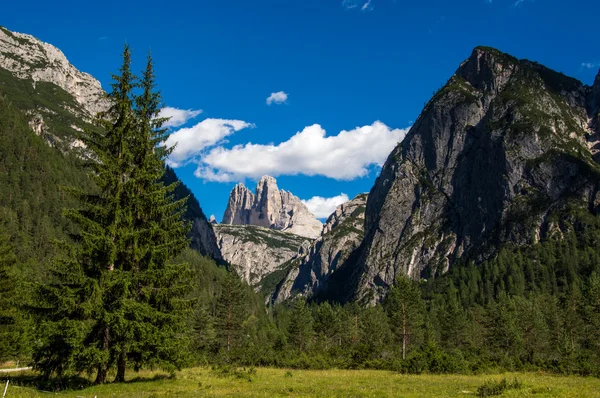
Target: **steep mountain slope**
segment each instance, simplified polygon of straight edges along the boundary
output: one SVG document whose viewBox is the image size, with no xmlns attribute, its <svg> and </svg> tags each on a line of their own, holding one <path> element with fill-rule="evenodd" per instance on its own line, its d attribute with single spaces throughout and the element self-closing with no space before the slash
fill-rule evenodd
<svg viewBox="0 0 600 398">
<path fill-rule="evenodd" d="M 73 66 L 59 49 L 30 35 L 13 32 L 0 26 L 0 67 L 9 71 L 17 78 L 34 81 L 34 85 L 38 82 L 52 83 L 68 93 L 81 108 L 71 108 L 80 117 L 90 117 L 107 108 L 108 103 L 104 97 L 104 92 L 98 80 L 86 73 L 81 72 Z"/>
<path fill-rule="evenodd" d="M 223 217 L 222 224 L 243 225 L 253 225 L 291 233 L 313 239 L 318 237 L 321 233 L 322 225 L 298 198 L 289 192 L 278 189 L 276 181 L 273 177 L 264 176 L 259 180 L 255 195 L 241 183 L 235 186 L 231 192 L 226 210 Z"/>
<path fill-rule="evenodd" d="M 369 195 L 365 223 L 365 239 L 353 262 L 346 264 L 336 283 L 346 286 L 344 299 L 357 299 L 367 303 L 379 300 L 399 274 L 427 278 L 444 273 L 460 258 L 471 258 L 478 262 L 489 258 L 506 244 L 524 245 L 533 243 L 561 231 L 553 216 L 558 210 L 573 206 L 595 212 L 600 202 L 598 191 L 600 168 L 594 159 L 598 146 L 598 113 L 600 78 L 592 88 L 533 62 L 517 59 L 491 48 L 478 47 L 459 68 L 449 81 L 430 101 L 403 142 L 391 153 Z"/>
<path fill-rule="evenodd" d="M 88 178 L 78 165 L 77 157 L 63 154 L 50 146 L 29 128 L 26 117 L 0 92 L 0 230 L 8 235 L 24 272 L 30 273 L 33 279 L 40 277 L 53 253 L 53 239 L 64 239 L 71 228 L 62 215 L 63 208 L 75 205 L 71 197 L 61 190 L 62 186 L 75 185 L 85 187 L 90 185 Z"/>
<path fill-rule="evenodd" d="M 301 236 L 257 226 L 245 225 L 235 225 L 220 224 L 213 225 L 217 238 L 218 247 L 223 257 L 247 283 L 258 288 L 263 279 L 279 269 L 281 265 L 305 252 L 310 244 L 310 240 Z"/>
<path fill-rule="evenodd" d="M 173 193 L 176 200 L 187 197 L 187 207 L 183 217 L 192 224 L 191 230 L 188 234 L 191 248 L 198 251 L 203 255 L 208 256 L 220 263 L 224 260 L 217 242 L 217 238 L 214 230 L 211 224 L 207 219 L 197 199 L 187 186 L 179 180 L 173 169 L 167 166 L 163 179 L 167 185 L 176 182 L 180 182 Z"/>
<path fill-rule="evenodd" d="M 43 262 L 50 249 L 50 239 L 61 235 L 59 230 L 65 227 L 65 220 L 60 217 L 63 207 L 70 202 L 59 189 L 60 185 L 85 185 L 89 182 L 72 151 L 78 147 L 77 133 L 85 128 L 96 128 L 91 122 L 96 112 L 104 110 L 107 105 L 100 83 L 90 75 L 80 72 L 69 62 L 60 50 L 29 35 L 11 32 L 0 26 L 0 94 L 4 100 L 1 117 L 3 124 L 3 166 L 0 172 L 0 178 L 5 180 L 1 205 L 3 209 L 3 222 L 8 230 L 22 229 L 23 245 L 38 263 Z M 191 246 L 203 254 L 208 255 L 218 261 L 222 260 L 213 230 L 193 195 L 182 183 L 175 191 L 176 199 L 190 196 L 185 217 L 193 226 L 190 232 Z M 165 181 L 174 182 L 179 180 L 172 169 L 167 169 Z M 29 245 L 44 246 L 37 254 Z M 40 146 L 43 141 L 60 150 Z"/>
<path fill-rule="evenodd" d="M 293 260 L 288 266 L 289 270 L 287 274 L 277 287 L 273 295 L 273 302 L 278 303 L 298 295 L 307 296 L 314 296 L 327 286 L 329 276 L 337 270 L 349 257 L 360 244 L 363 238 L 364 216 L 367 198 L 367 194 L 360 194 L 352 200 L 338 206 L 336 210 L 326 221 L 321 237 L 313 242 L 307 253 L 303 256 Z"/>
</svg>

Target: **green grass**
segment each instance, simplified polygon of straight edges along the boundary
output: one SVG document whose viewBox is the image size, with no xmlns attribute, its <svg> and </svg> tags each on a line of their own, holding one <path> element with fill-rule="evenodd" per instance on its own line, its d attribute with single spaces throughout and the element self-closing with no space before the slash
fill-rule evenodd
<svg viewBox="0 0 600 398">
<path fill-rule="evenodd" d="M 238 372 L 230 375 L 212 371 L 207 368 L 195 368 L 180 371 L 174 379 L 164 378 L 155 372 L 142 372 L 138 374 L 129 374 L 129 378 L 138 377 L 132 381 L 124 384 L 112 384 L 56 393 L 44 393 L 28 387 L 20 386 L 9 387 L 7 397 L 42 397 L 46 396 L 61 397 L 209 397 L 393 397 L 476 397 L 481 386 L 517 378 L 523 387 L 503 390 L 502 397 L 600 397 L 600 379 L 571 376 L 563 376 L 540 373 L 510 373 L 498 375 L 402 375 L 386 371 L 360 370 L 339 370 L 305 371 L 282 369 L 259 368 L 255 371 L 242 371 L 249 376 L 238 377 Z"/>
</svg>

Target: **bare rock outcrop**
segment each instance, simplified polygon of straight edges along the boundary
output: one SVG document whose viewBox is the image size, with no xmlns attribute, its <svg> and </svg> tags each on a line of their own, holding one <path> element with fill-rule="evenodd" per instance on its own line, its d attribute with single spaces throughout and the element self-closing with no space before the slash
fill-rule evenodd
<svg viewBox="0 0 600 398">
<path fill-rule="evenodd" d="M 321 235 L 322 225 L 299 199 L 291 193 L 283 190 L 279 190 L 275 178 L 268 176 L 263 176 L 258 183 L 255 195 L 241 183 L 236 185 L 230 193 L 229 202 L 223 217 L 222 224 L 241 225 L 253 225 L 286 232 L 313 239 Z"/>
<path fill-rule="evenodd" d="M 89 74 L 80 71 L 73 66 L 59 49 L 30 35 L 10 31 L 0 26 L 0 67 L 9 71 L 15 76 L 21 79 L 31 79 L 34 83 L 39 81 L 53 83 L 60 87 L 73 96 L 85 111 L 86 115 L 79 115 L 89 118 L 95 116 L 99 112 L 107 109 L 108 103 L 104 97 L 104 92 L 99 81 Z"/>
<path fill-rule="evenodd" d="M 212 226 L 216 234 L 220 252 L 223 257 L 245 281 L 259 289 L 261 283 L 266 276 L 278 270 L 281 265 L 303 253 L 310 244 L 310 239 L 289 233 L 252 225 L 238 225 L 218 224 Z"/>
<path fill-rule="evenodd" d="M 296 296 L 314 296 L 326 287 L 330 276 L 340 267 L 359 246 L 363 238 L 364 217 L 367 198 L 367 194 L 360 194 L 352 200 L 342 204 L 330 216 L 324 225 L 322 236 L 311 244 L 307 254 L 298 258 L 293 261 L 287 274 L 281 283 L 277 286 L 272 299 L 276 304 Z"/>
</svg>

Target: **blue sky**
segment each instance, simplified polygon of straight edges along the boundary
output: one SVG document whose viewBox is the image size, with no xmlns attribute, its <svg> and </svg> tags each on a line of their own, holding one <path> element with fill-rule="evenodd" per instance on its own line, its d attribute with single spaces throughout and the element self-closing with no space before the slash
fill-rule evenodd
<svg viewBox="0 0 600 398">
<path fill-rule="evenodd" d="M 182 110 L 202 110 L 201 114 L 174 128 L 180 138 L 177 173 L 196 195 L 207 215 L 214 214 L 220 221 L 232 186 L 241 179 L 254 189 L 256 177 L 264 171 L 277 175 L 279 187 L 293 192 L 302 199 L 339 197 L 342 192 L 350 197 L 370 190 L 379 170 L 377 166 L 417 116 L 434 91 L 442 85 L 478 44 L 492 46 L 518 57 L 534 60 L 591 84 L 600 66 L 597 25 L 600 3 L 596 0 L 470 0 L 466 1 L 334 0 L 209 0 L 163 2 L 146 1 L 61 2 L 33 1 L 24 5 L 15 1 L 3 5 L 1 24 L 14 31 L 29 33 L 60 48 L 76 67 L 97 77 L 105 88 L 110 84 L 110 73 L 117 70 L 123 43 L 130 44 L 134 52 L 134 68 L 142 70 L 145 54 L 151 48 L 155 61 L 159 87 L 168 106 Z M 324 213 L 333 201 L 313 201 L 314 208 Z M 266 100 L 274 93 L 270 106 Z"/>
</svg>

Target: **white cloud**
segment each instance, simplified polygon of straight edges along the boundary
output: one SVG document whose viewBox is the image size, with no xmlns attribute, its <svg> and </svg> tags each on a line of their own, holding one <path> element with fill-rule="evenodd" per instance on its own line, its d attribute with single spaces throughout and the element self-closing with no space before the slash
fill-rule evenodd
<svg viewBox="0 0 600 398">
<path fill-rule="evenodd" d="M 585 62 L 580 65 L 585 68 L 592 69 L 600 67 L 600 62 Z"/>
<path fill-rule="evenodd" d="M 310 212 L 317 218 L 326 218 L 334 212 L 339 205 L 348 201 L 349 197 L 345 193 L 341 193 L 341 194 L 330 198 L 326 198 L 318 196 L 315 196 L 307 200 L 302 200 Z"/>
<path fill-rule="evenodd" d="M 309 176 L 320 175 L 339 180 L 349 180 L 367 175 L 371 165 L 381 166 L 391 151 L 404 137 L 409 129 L 391 129 L 381 122 L 377 121 L 370 125 L 355 128 L 349 131 L 341 131 L 337 136 L 327 136 L 325 130 L 317 124 L 305 128 L 283 143 L 265 145 L 248 143 L 244 145 L 237 145 L 230 149 L 219 146 L 201 157 L 196 173 L 197 177 L 211 181 L 229 182 L 247 178 L 257 179 L 264 175 L 296 175 L 301 174 Z"/>
<path fill-rule="evenodd" d="M 280 92 L 271 93 L 271 94 L 266 100 L 267 105 L 270 105 L 274 103 L 277 104 L 281 104 L 286 102 L 288 98 L 288 94 L 282 91 L 278 91 Z"/>
<path fill-rule="evenodd" d="M 357 0 L 343 0 L 342 3 L 342 7 L 343 7 L 347 10 L 349 10 L 358 7 L 358 3 Z"/>
<path fill-rule="evenodd" d="M 191 127 L 178 130 L 171 134 L 166 141 L 166 146 L 170 147 L 177 145 L 169 157 L 168 162 L 172 167 L 177 167 L 192 160 L 206 149 L 214 146 L 223 142 L 224 138 L 246 128 L 253 127 L 255 125 L 239 120 L 211 119 L 209 118 Z"/>
<path fill-rule="evenodd" d="M 196 117 L 202 113 L 202 110 L 193 110 L 189 109 L 187 110 L 170 107 L 165 107 L 160 110 L 158 117 L 161 118 L 171 118 L 163 124 L 164 127 L 178 127 L 186 123 L 187 121 Z"/>
<path fill-rule="evenodd" d="M 342 0 L 342 7 L 346 10 L 350 10 L 358 8 L 362 11 L 369 11 L 373 10 L 372 1 L 373 0 Z"/>
<path fill-rule="evenodd" d="M 371 1 L 373 0 L 369 0 L 361 7 L 361 11 L 369 11 L 373 10 L 373 6 L 371 5 Z"/>
</svg>

